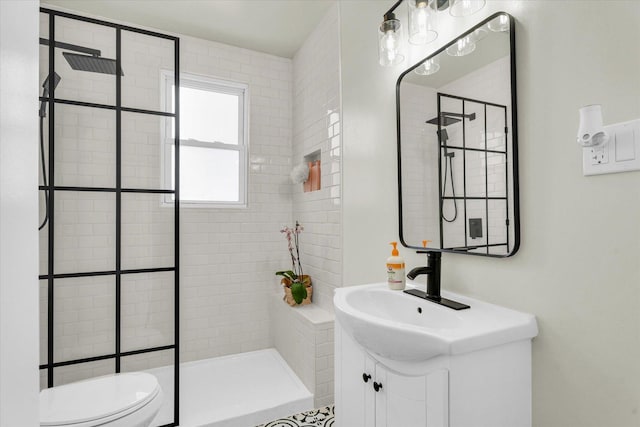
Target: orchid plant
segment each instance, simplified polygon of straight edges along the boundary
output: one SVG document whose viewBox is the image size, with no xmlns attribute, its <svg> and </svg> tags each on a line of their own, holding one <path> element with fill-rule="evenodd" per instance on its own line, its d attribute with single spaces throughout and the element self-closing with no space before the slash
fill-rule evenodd
<svg viewBox="0 0 640 427">
<path fill-rule="evenodd" d="M 303 282 L 303 272 L 300 260 L 299 243 L 299 234 L 305 229 L 296 221 L 295 227 L 291 228 L 287 226 L 280 230 L 281 233 L 285 234 L 287 241 L 292 264 L 292 270 L 279 271 L 274 274 L 287 278 L 291 283 L 291 294 L 297 304 L 300 304 L 307 296 L 306 287 Z"/>
</svg>

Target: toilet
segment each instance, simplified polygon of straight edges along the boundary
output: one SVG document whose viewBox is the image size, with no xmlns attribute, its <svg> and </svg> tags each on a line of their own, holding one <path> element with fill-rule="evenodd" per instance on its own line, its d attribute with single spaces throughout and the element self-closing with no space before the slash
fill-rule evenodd
<svg viewBox="0 0 640 427">
<path fill-rule="evenodd" d="M 155 376 L 141 372 L 132 372 L 109 375 L 45 389 L 40 392 L 40 426 L 75 427 L 93 427 L 97 426 L 112 427 L 148 427 L 160 409 L 163 399 L 163 394 L 160 386 Z"/>
</svg>

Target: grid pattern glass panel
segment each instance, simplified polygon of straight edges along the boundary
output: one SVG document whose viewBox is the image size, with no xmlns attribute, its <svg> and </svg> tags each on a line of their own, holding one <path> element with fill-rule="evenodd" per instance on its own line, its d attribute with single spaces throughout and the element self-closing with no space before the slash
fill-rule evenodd
<svg viewBox="0 0 640 427">
<path fill-rule="evenodd" d="M 122 351 L 129 351 L 163 346 L 172 344 L 174 337 L 174 277 L 173 272 L 157 272 L 155 273 L 132 274 L 122 275 L 122 300 L 121 304 L 122 310 Z"/>
<path fill-rule="evenodd" d="M 40 243 L 46 254 L 41 253 L 40 270 L 42 350 L 40 357 L 41 387 L 51 387 L 123 370 L 123 359 L 171 349 L 172 359 L 162 359 L 176 367 L 179 361 L 178 314 L 178 255 L 179 203 L 161 209 L 162 197 L 174 191 L 161 188 L 166 140 L 163 134 L 173 120 L 178 123 L 179 113 L 168 112 L 172 107 L 165 103 L 163 69 L 179 75 L 179 39 L 168 35 L 48 9 L 41 7 L 41 46 L 40 76 L 42 80 L 57 74 L 60 78 L 54 98 L 42 105 L 41 116 L 48 112 L 47 120 L 43 120 L 43 134 L 47 143 L 45 158 L 49 205 L 48 225 L 40 233 Z M 155 343 L 153 339 L 141 339 L 136 346 L 123 330 L 123 322 L 135 339 L 148 325 L 148 316 L 152 317 L 151 328 L 164 329 L 162 348 L 142 346 Z M 155 274 L 172 278 L 159 280 L 162 291 L 142 296 L 147 289 L 147 276 Z M 177 405 L 168 416 L 166 425 L 178 425 Z M 139 242 L 132 243 L 131 235 L 152 247 L 144 254 Z M 177 398 L 177 390 L 165 390 L 166 396 Z M 133 309 L 123 301 L 124 296 L 131 298 Z M 124 74 L 115 71 L 122 61 Z M 123 342 L 135 350 L 123 351 Z M 155 153 L 144 150 L 152 143 Z M 138 52 L 145 43 L 147 52 Z M 166 387 L 177 387 L 177 380 Z M 140 173 L 126 174 L 136 168 Z M 162 61 L 153 58 L 165 55 Z M 41 206 L 41 221 L 45 207 Z"/>
<path fill-rule="evenodd" d="M 114 193 L 79 191 L 57 191 L 55 195 L 55 210 L 54 239 L 55 263 L 54 274 L 67 273 L 106 271 L 111 271 L 115 269 L 115 228 L 116 206 Z"/>
<path fill-rule="evenodd" d="M 122 193 L 122 234 L 121 263 L 122 269 L 135 269 L 150 268 L 173 267 L 175 254 L 174 215 L 173 209 L 161 206 L 161 196 L 154 194 Z"/>
<path fill-rule="evenodd" d="M 63 362 L 114 353 L 115 341 L 115 276 L 96 276 L 94 277 L 84 277 L 60 279 L 56 279 L 54 283 L 54 362 Z"/>
</svg>

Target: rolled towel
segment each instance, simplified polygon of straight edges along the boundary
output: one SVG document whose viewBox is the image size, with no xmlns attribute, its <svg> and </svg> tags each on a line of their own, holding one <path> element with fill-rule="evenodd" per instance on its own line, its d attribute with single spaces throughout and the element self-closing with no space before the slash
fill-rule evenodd
<svg viewBox="0 0 640 427">
<path fill-rule="evenodd" d="M 309 176 L 309 168 L 306 163 L 297 164 L 293 169 L 290 174 L 291 181 L 295 184 L 303 183 L 307 181 Z"/>
</svg>

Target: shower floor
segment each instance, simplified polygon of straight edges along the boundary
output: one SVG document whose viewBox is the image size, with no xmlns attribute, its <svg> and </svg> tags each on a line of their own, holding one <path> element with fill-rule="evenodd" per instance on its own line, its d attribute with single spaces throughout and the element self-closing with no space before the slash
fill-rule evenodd
<svg viewBox="0 0 640 427">
<path fill-rule="evenodd" d="M 246 427 L 255 426 L 282 417 L 313 409 L 313 396 L 274 348 L 257 351 L 185 363 L 180 364 L 180 427 Z M 156 375 L 165 394 L 164 403 L 152 426 L 164 425 L 173 422 L 173 367 L 162 367 L 146 371 Z"/>
</svg>

